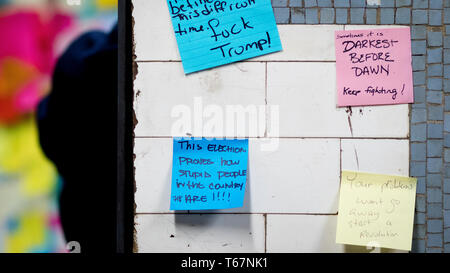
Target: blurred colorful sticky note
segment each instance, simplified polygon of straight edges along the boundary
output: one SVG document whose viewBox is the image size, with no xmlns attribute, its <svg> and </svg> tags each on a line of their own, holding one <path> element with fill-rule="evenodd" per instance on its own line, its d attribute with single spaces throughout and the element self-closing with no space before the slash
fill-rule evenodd
<svg viewBox="0 0 450 273">
<path fill-rule="evenodd" d="M 215 209 L 224 209 L 242 207 L 244 199 L 247 174 L 248 148 L 248 140 L 209 140 L 204 138 L 199 140 L 193 139 L 173 139 L 173 162 L 172 171 L 171 210 L 192 210 Z"/>
<path fill-rule="evenodd" d="M 102 10 L 113 9 L 117 9 L 118 4 L 118 0 L 97 0 L 96 3 L 98 8 Z"/>
<path fill-rule="evenodd" d="M 343 244 L 389 248 L 403 250 L 411 250 L 414 215 L 417 178 L 347 171 L 342 171 L 337 228 L 336 242 Z"/>
<path fill-rule="evenodd" d="M 224 0 L 220 1 L 204 0 L 167 0 L 169 10 L 184 70 L 186 74 L 271 53 L 282 50 L 282 47 L 270 0 Z"/>
<path fill-rule="evenodd" d="M 335 31 L 336 70 L 338 99 L 337 106 L 357 106 L 414 103 L 413 92 L 411 45 L 410 32 L 409 26 L 402 28 L 359 30 L 339 31 Z"/>
</svg>

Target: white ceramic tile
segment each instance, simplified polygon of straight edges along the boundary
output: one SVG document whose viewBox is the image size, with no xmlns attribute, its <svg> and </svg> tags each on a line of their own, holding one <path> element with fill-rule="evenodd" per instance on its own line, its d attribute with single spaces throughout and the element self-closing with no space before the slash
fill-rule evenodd
<svg viewBox="0 0 450 273">
<path fill-rule="evenodd" d="M 355 137 L 380 138 L 409 138 L 409 104 L 400 104 L 398 105 L 368 106 L 369 107 L 351 107 L 351 112 L 350 119 L 346 118 L 350 128 L 350 123 L 353 132 L 352 136 Z"/>
<path fill-rule="evenodd" d="M 290 252 L 294 253 L 301 252 L 313 253 L 322 252 L 345 252 L 344 245 L 336 244 L 336 226 L 337 216 L 333 215 L 320 216 L 318 215 L 267 215 L 267 252 L 279 252 L 283 253 Z"/>
<path fill-rule="evenodd" d="M 229 253 L 264 252 L 265 244 L 265 220 L 263 215 L 257 214 L 145 214 L 143 215 L 137 215 L 135 219 L 135 224 L 138 252 L 144 253 L 151 252 L 210 253 L 228 252 Z"/>
<path fill-rule="evenodd" d="M 336 213 L 339 183 L 339 169 L 340 165 L 339 154 L 339 140 L 335 139 L 280 139 L 278 148 L 273 151 L 261 151 L 261 145 L 265 139 L 250 141 L 249 170 L 249 180 L 250 194 L 246 196 L 248 199 L 247 210 L 255 212 L 298 213 Z"/>
<path fill-rule="evenodd" d="M 251 60 L 278 61 L 335 61 L 334 31 L 343 30 L 343 25 L 278 25 L 279 33 L 283 48 L 283 51 L 258 57 Z"/>
<path fill-rule="evenodd" d="M 172 134 L 172 126 L 179 128 L 176 124 L 183 118 L 189 121 L 190 128 L 182 131 L 199 137 L 203 132 L 203 136 L 263 136 L 265 128 L 265 113 L 259 110 L 265 111 L 265 63 L 239 63 L 226 66 L 185 76 L 180 63 L 139 63 L 137 79 L 135 81 L 135 97 L 134 108 L 138 122 L 135 131 L 136 136 L 172 136 L 181 134 Z M 234 107 L 241 107 L 255 114 L 251 123 L 249 118 L 244 118 L 244 131 L 238 131 L 236 121 L 233 117 L 228 117 L 227 112 Z M 212 127 L 207 124 L 213 124 L 213 120 L 218 120 L 216 129 L 207 130 Z M 250 130 L 249 124 L 254 124 L 259 124 L 255 131 Z M 227 125 L 230 120 L 235 127 Z M 199 126 L 196 125 L 196 120 L 200 120 Z M 234 132 L 229 128 L 235 128 Z"/>
<path fill-rule="evenodd" d="M 136 212 L 173 212 L 169 210 L 170 206 L 171 178 L 172 150 L 172 139 L 166 138 L 150 138 L 148 139 L 136 138 L 134 151 L 135 157 L 134 163 L 135 169 L 135 175 L 136 189 L 135 196 Z"/>
<path fill-rule="evenodd" d="M 345 245 L 336 243 L 336 236 L 337 216 L 333 215 L 269 215 L 267 217 L 267 252 L 286 253 L 343 253 L 374 253 L 405 252 L 391 249 L 369 248 L 361 246 Z"/>
<path fill-rule="evenodd" d="M 365 172 L 406 176 L 409 176 L 409 140 L 378 139 L 342 139 L 342 170 L 351 170 Z"/>
<path fill-rule="evenodd" d="M 132 14 L 134 21 L 134 30 L 133 28 L 134 37 L 136 61 L 149 60 L 180 60 L 180 57 L 175 37 L 167 4 L 167 1 L 161 0 L 132 0 L 133 8 Z"/>
</svg>

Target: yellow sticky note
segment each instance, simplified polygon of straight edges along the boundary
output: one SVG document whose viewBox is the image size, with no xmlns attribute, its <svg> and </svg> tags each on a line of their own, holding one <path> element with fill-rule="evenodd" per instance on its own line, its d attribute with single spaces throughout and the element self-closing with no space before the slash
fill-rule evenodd
<svg viewBox="0 0 450 273">
<path fill-rule="evenodd" d="M 415 178 L 348 171 L 342 171 L 337 228 L 336 243 L 365 246 L 371 246 L 404 250 L 411 250 L 414 217 L 415 201 L 417 179 Z"/>
</svg>

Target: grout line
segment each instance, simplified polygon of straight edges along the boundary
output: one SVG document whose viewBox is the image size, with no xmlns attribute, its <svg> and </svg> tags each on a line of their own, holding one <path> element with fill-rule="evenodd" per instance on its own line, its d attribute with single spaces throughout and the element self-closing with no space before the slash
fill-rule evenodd
<svg viewBox="0 0 450 273">
<path fill-rule="evenodd" d="M 337 216 L 337 212 L 335 213 L 287 213 L 265 212 L 194 212 L 190 211 L 188 212 L 137 212 L 136 215 L 289 215 L 310 216 Z"/>
<path fill-rule="evenodd" d="M 340 159 L 340 163 L 339 180 L 339 185 L 338 194 L 340 194 L 340 190 L 342 178 L 342 140 L 340 137 L 339 142 Z M 338 210 L 336 215 L 338 215 L 339 211 L 339 207 L 338 206 Z M 339 200 L 338 201 L 339 203 Z"/>
<path fill-rule="evenodd" d="M 339 183 L 341 182 L 341 178 L 342 166 L 342 138 L 339 138 L 339 143 L 340 159 L 340 168 L 339 179 Z"/>
<path fill-rule="evenodd" d="M 267 134 L 269 122 L 268 105 L 268 87 L 267 89 L 268 83 L 268 74 L 267 63 L 265 63 L 265 126 L 264 137 L 267 138 Z"/>
<path fill-rule="evenodd" d="M 236 62 L 238 63 L 336 63 L 336 60 L 246 60 L 244 61 Z M 181 60 L 139 60 L 135 62 L 138 63 L 181 63 Z M 201 71 L 206 71 L 207 69 L 203 70 Z M 225 66 L 227 65 L 223 65 L 221 66 Z"/>
<path fill-rule="evenodd" d="M 264 247 L 264 253 L 267 253 L 267 214 L 268 213 L 264 214 L 264 225 L 265 233 L 264 240 L 265 238 Z"/>
<path fill-rule="evenodd" d="M 243 137 L 236 138 L 238 137 L 208 136 L 203 136 L 203 138 L 211 138 L 234 139 L 328 139 L 351 140 L 405 140 L 409 140 L 409 138 L 405 137 L 338 137 L 340 136 L 333 137 L 329 137 L 323 136 L 325 137 L 315 136 L 308 137 L 304 136 L 284 137 L 251 137 L 247 136 Z M 164 139 L 166 138 L 171 139 L 175 137 L 171 136 L 137 136 L 134 138 L 145 139 Z M 181 138 L 189 138 L 193 137 L 195 138 L 198 136 L 184 136 Z"/>
</svg>

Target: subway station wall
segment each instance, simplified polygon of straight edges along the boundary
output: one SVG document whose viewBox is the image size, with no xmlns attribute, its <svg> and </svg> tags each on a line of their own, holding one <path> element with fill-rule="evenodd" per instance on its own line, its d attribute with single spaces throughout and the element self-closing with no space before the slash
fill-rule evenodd
<svg viewBox="0 0 450 273">
<path fill-rule="evenodd" d="M 398 27 L 394 26 L 340 25 L 278 25 L 284 51 L 185 76 L 165 1 L 133 0 L 134 33 L 136 74 L 134 84 L 134 108 L 136 119 L 134 146 L 135 181 L 136 185 L 135 250 L 139 252 L 338 252 L 369 251 L 362 247 L 351 247 L 335 243 L 340 171 L 344 169 L 408 176 L 410 155 L 409 124 L 410 105 L 340 108 L 336 108 L 336 86 L 334 40 L 334 30 Z M 200 97 L 204 106 L 214 104 L 224 108 L 228 105 L 279 106 L 279 130 L 278 149 L 266 151 L 260 147 L 277 137 L 271 129 L 269 110 L 262 129 L 246 135 L 249 139 L 249 171 L 244 206 L 238 209 L 206 211 L 169 211 L 170 200 L 172 149 L 171 127 L 175 119 L 171 114 L 173 108 L 178 105 L 194 106 L 196 97 Z"/>
</svg>

